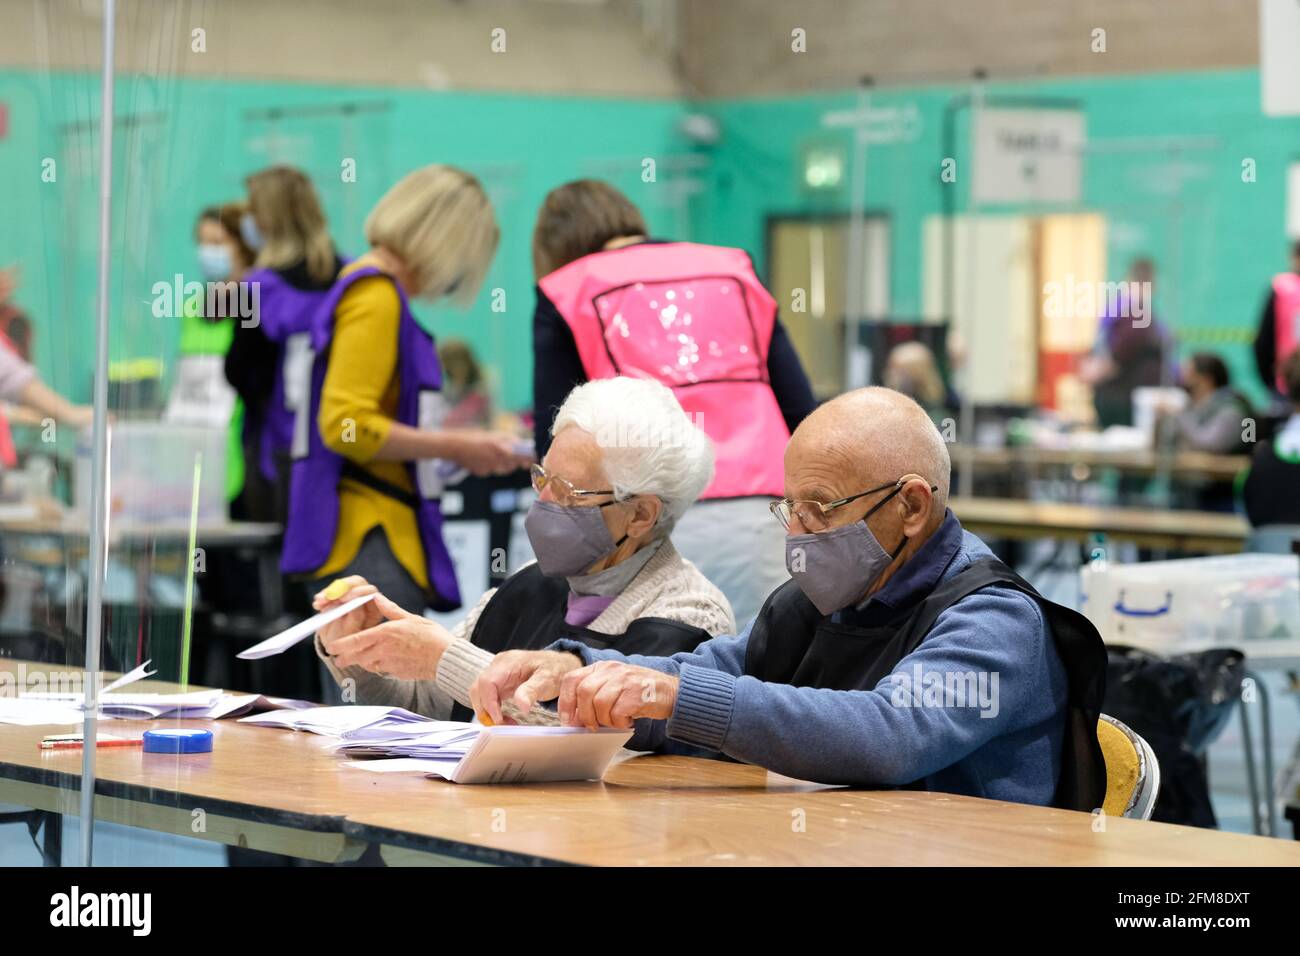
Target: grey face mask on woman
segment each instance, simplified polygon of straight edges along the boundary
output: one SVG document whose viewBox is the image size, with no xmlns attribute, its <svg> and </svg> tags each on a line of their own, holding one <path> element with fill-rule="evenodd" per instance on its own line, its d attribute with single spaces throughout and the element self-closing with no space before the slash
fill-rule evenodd
<svg viewBox="0 0 1300 956">
<path fill-rule="evenodd" d="M 827 616 L 850 605 L 873 584 L 898 556 L 909 538 L 905 535 L 892 553 L 885 550 L 867 524 L 867 519 L 902 489 L 901 483 L 857 521 L 845 526 L 821 532 L 787 536 L 785 541 L 787 569 L 799 587 L 823 615 Z"/>
<path fill-rule="evenodd" d="M 554 577 L 571 577 L 584 574 L 591 565 L 613 553 L 628 538 L 626 534 L 616 542 L 605 523 L 602 510 L 606 506 L 623 502 L 609 502 L 593 507 L 567 507 L 538 499 L 533 502 L 525 519 L 525 528 L 542 574 Z"/>
</svg>

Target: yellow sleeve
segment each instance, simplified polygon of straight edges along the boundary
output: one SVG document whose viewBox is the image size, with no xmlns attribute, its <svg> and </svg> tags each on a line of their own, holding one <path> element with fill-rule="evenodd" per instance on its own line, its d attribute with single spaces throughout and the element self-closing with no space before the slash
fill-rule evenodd
<svg viewBox="0 0 1300 956">
<path fill-rule="evenodd" d="M 393 282 L 385 276 L 371 276 L 356 282 L 341 298 L 335 312 L 335 326 L 328 365 L 323 385 L 317 425 L 326 447 L 358 463 L 368 463 L 386 442 L 392 423 L 381 404 L 395 374 L 397 364 L 400 305 L 398 294 Z"/>
</svg>

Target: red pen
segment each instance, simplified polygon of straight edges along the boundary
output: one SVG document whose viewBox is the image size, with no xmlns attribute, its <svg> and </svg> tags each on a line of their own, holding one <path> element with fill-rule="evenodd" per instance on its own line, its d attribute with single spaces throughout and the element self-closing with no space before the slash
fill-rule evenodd
<svg viewBox="0 0 1300 956">
<path fill-rule="evenodd" d="M 62 749 L 81 749 L 84 745 L 84 739 L 82 734 L 70 734 L 66 735 L 54 735 L 45 737 L 39 745 L 41 750 Z M 124 738 L 107 735 L 96 738 L 96 748 L 142 746 L 143 742 L 142 738 Z"/>
</svg>

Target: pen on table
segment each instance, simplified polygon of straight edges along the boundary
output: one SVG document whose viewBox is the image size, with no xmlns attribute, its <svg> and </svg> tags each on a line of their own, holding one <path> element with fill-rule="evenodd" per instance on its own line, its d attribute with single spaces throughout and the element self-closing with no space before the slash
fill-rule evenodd
<svg viewBox="0 0 1300 956">
<path fill-rule="evenodd" d="M 84 744 L 82 740 L 56 739 L 46 738 L 41 741 L 40 748 L 44 750 L 57 749 L 81 749 Z M 143 746 L 143 740 L 139 738 L 115 738 L 113 739 L 100 739 L 96 741 L 96 748 Z"/>
</svg>

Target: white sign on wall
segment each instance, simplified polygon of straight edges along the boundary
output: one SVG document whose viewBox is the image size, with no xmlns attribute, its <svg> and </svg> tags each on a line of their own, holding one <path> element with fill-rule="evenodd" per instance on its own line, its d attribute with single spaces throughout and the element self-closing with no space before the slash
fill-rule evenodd
<svg viewBox="0 0 1300 956">
<path fill-rule="evenodd" d="M 1080 201 L 1082 188 L 1082 151 L 1086 141 L 1085 119 L 1081 112 L 1061 109 L 1022 109 L 978 108 L 973 113 L 972 131 L 974 170 L 972 201 L 981 204 L 1037 202 L 1074 203 Z"/>
<path fill-rule="evenodd" d="M 1260 0 L 1260 63 L 1262 112 L 1269 116 L 1300 115 L 1300 57 L 1296 54 L 1300 45 L 1300 0 Z"/>
</svg>

